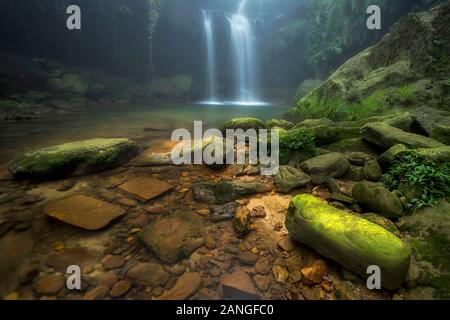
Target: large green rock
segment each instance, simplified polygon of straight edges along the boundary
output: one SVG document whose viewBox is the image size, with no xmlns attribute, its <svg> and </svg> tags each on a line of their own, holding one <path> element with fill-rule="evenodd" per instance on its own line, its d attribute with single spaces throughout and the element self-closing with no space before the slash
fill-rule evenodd
<svg viewBox="0 0 450 320">
<path fill-rule="evenodd" d="M 424 158 L 431 161 L 442 162 L 450 162 L 450 146 L 446 146 L 434 148 L 421 148 L 412 150 L 401 144 L 399 144 L 392 147 L 382 154 L 378 159 L 378 160 L 383 166 L 387 166 L 392 164 L 396 160 L 398 160 L 400 156 L 406 153 L 414 151 L 414 153 L 419 155 Z"/>
<path fill-rule="evenodd" d="M 374 123 L 369 123 L 362 127 L 361 132 L 363 139 L 369 142 L 386 149 L 398 144 L 403 144 L 410 148 L 432 148 L 445 146 L 443 144 L 433 139 L 420 135 L 406 132 L 382 122 L 376 122 Z"/>
<path fill-rule="evenodd" d="M 353 138 L 351 139 L 344 139 L 328 145 L 324 147 L 328 150 L 336 152 L 351 152 L 358 151 L 365 152 L 370 154 L 374 153 L 374 149 L 372 145 L 366 141 L 361 138 Z"/>
<path fill-rule="evenodd" d="M 326 182 L 329 178 L 333 178 L 342 176 L 350 169 L 350 164 L 346 156 L 340 153 L 333 152 L 331 153 L 325 154 L 308 160 L 302 163 L 301 167 L 306 173 L 310 175 L 314 184 L 322 184 Z"/>
<path fill-rule="evenodd" d="M 287 130 L 293 129 L 294 125 L 292 122 L 282 119 L 280 120 L 276 119 L 273 119 L 266 121 L 266 124 L 267 128 L 279 128 Z"/>
<path fill-rule="evenodd" d="M 79 175 L 102 171 L 116 167 L 136 154 L 138 147 L 136 143 L 126 138 L 115 138 L 113 139 L 95 139 L 72 142 L 25 153 L 19 155 L 14 158 L 9 165 L 9 170 L 11 174 L 17 178 L 28 179 L 35 179 L 58 178 L 73 175 Z"/>
<path fill-rule="evenodd" d="M 406 279 L 410 261 L 409 251 L 403 241 L 382 227 L 367 220 L 330 206 L 324 201 L 311 195 L 304 194 L 294 197 L 290 204 L 286 218 L 286 226 L 292 238 L 313 248 L 321 254 L 341 264 L 346 268 L 364 277 L 368 277 L 367 268 L 372 265 L 380 266 L 382 274 L 381 280 L 383 288 L 390 289 L 399 288 Z"/>
<path fill-rule="evenodd" d="M 405 240 L 411 248 L 413 259 L 412 266 L 408 278 L 408 287 L 413 288 L 427 287 L 435 289 L 431 298 L 450 300 L 450 214 L 450 202 L 443 200 L 432 207 L 427 207 L 420 209 L 412 215 L 401 218 L 397 224 L 404 235 Z"/>
<path fill-rule="evenodd" d="M 377 213 L 378 213 L 388 218 L 396 219 L 402 216 L 403 212 L 403 206 L 401 202 L 395 195 L 380 184 L 369 182 L 358 182 L 353 188 L 352 192 L 353 198 L 363 205 Z"/>
</svg>

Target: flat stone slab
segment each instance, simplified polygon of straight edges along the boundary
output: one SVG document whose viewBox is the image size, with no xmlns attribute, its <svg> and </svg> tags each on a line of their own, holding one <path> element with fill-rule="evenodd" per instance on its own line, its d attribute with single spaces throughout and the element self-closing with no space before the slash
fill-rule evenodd
<svg viewBox="0 0 450 320">
<path fill-rule="evenodd" d="M 229 298 L 236 299 L 259 299 L 259 296 L 251 281 L 249 276 L 241 269 L 237 269 L 237 270 L 230 274 L 224 275 L 221 279 L 221 283 L 224 294 Z"/>
<path fill-rule="evenodd" d="M 187 272 L 182 275 L 176 282 L 174 286 L 159 297 L 155 298 L 158 300 L 184 300 L 189 298 L 198 291 L 202 283 L 202 278 L 200 273 L 194 272 Z"/>
<path fill-rule="evenodd" d="M 50 203 L 44 207 L 44 213 L 49 216 L 56 219 L 74 226 L 89 230 L 99 230 L 107 225 L 117 218 L 125 214 L 125 210 L 117 206 L 112 205 L 106 202 L 84 195 L 77 195 L 72 197 Z"/>
<path fill-rule="evenodd" d="M 164 194 L 172 190 L 173 186 L 168 183 L 164 181 L 152 178 L 144 177 L 138 177 L 130 180 L 117 187 L 121 190 L 133 196 L 142 201 L 148 201 Z"/>
</svg>

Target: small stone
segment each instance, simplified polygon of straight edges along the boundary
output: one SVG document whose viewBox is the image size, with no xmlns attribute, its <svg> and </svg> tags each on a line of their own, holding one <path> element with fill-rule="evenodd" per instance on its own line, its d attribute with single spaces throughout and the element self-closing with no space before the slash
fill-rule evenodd
<svg viewBox="0 0 450 320">
<path fill-rule="evenodd" d="M 271 265 L 267 259 L 267 258 L 265 259 L 259 259 L 255 266 L 255 272 L 262 275 L 268 275 L 271 271 Z"/>
<path fill-rule="evenodd" d="M 55 275 L 53 276 L 49 276 L 36 280 L 33 285 L 33 289 L 39 294 L 44 295 L 56 295 L 63 287 L 65 283 L 64 278 L 60 276 Z"/>
<path fill-rule="evenodd" d="M 141 228 L 147 226 L 150 222 L 150 217 L 144 214 L 140 214 L 140 215 L 134 218 L 127 220 L 127 224 L 132 227 L 137 227 Z"/>
<path fill-rule="evenodd" d="M 196 293 L 199 289 L 202 283 L 202 278 L 200 273 L 194 272 L 186 272 L 178 279 L 173 287 L 160 296 L 159 295 L 158 299 L 163 300 L 184 300 L 189 298 Z"/>
<path fill-rule="evenodd" d="M 115 284 L 111 290 L 110 295 L 113 297 L 120 297 L 126 294 L 130 289 L 132 285 L 132 284 L 130 281 L 126 280 L 121 280 Z"/>
<path fill-rule="evenodd" d="M 98 274 L 95 278 L 95 284 L 98 286 L 106 286 L 110 288 L 111 288 L 117 283 L 118 279 L 117 275 L 113 272 L 105 272 Z"/>
<path fill-rule="evenodd" d="M 92 289 L 83 297 L 83 300 L 102 300 L 106 298 L 109 295 L 110 289 L 109 287 L 102 285 L 103 286 L 99 286 Z"/>
<path fill-rule="evenodd" d="M 322 282 L 321 286 L 324 291 L 328 293 L 331 293 L 333 291 L 333 287 L 331 283 L 327 282 L 323 281 L 325 282 Z"/>
<path fill-rule="evenodd" d="M 274 266 L 272 269 L 272 274 L 274 278 L 275 281 L 280 284 L 286 284 L 289 274 L 287 270 L 284 267 L 280 266 Z"/>
<path fill-rule="evenodd" d="M 219 293 L 208 288 L 203 288 L 201 289 L 200 289 L 197 295 L 199 300 L 207 300 L 209 301 L 214 300 L 218 300 L 221 298 Z"/>
<path fill-rule="evenodd" d="M 237 208 L 238 210 L 239 204 L 235 202 L 232 202 L 224 205 L 220 205 L 212 206 L 210 208 L 210 214 L 209 219 L 213 222 L 217 222 L 229 220 L 234 219 L 235 215 Z"/>
<path fill-rule="evenodd" d="M 127 273 L 127 277 L 138 282 L 148 285 L 152 287 L 156 287 L 165 285 L 169 279 L 169 275 L 165 272 L 161 265 L 154 263 L 140 263 L 129 269 Z"/>
<path fill-rule="evenodd" d="M 332 178 L 331 178 L 327 180 L 326 185 L 330 193 L 338 193 L 339 195 L 340 191 L 341 193 L 339 184 L 336 179 Z"/>
<path fill-rule="evenodd" d="M 233 225 L 234 229 L 238 236 L 242 237 L 246 235 L 251 231 L 250 227 L 249 218 L 250 212 L 247 207 L 239 207 L 236 211 L 235 217 L 233 221 Z"/>
<path fill-rule="evenodd" d="M 270 281 L 269 277 L 264 276 L 260 275 L 256 275 L 254 278 L 255 283 L 257 287 L 260 291 L 264 292 L 268 290 L 270 285 Z"/>
<path fill-rule="evenodd" d="M 65 247 L 64 243 L 60 242 L 56 242 L 52 244 L 52 247 L 54 251 L 60 252 L 64 251 Z"/>
<path fill-rule="evenodd" d="M 133 196 L 142 201 L 148 201 L 157 197 L 165 194 L 173 189 L 173 186 L 166 182 L 161 180 L 145 177 L 139 177 L 132 179 L 119 186 L 119 189 Z"/>
<path fill-rule="evenodd" d="M 283 250 L 287 252 L 290 252 L 296 249 L 296 245 L 294 241 L 288 236 L 287 236 L 282 239 L 282 240 L 278 242 L 278 246 Z"/>
<path fill-rule="evenodd" d="M 315 260 L 311 265 L 311 266 L 304 268 L 301 270 L 302 278 L 303 283 L 310 286 L 315 284 L 319 284 L 323 281 L 323 277 L 327 275 L 328 271 L 328 267 L 325 261 L 321 260 Z"/>
<path fill-rule="evenodd" d="M 253 218 L 265 218 L 267 214 L 266 215 L 265 207 L 263 206 L 256 206 L 251 210 L 250 215 Z"/>
<path fill-rule="evenodd" d="M 106 255 L 101 261 L 102 264 L 104 269 L 107 270 L 115 269 L 119 268 L 123 266 L 125 262 L 123 258 L 119 256 L 111 255 Z"/>
<path fill-rule="evenodd" d="M 245 252 L 241 252 L 238 256 L 238 259 L 241 263 L 245 265 L 249 265 L 254 266 L 256 263 L 259 257 L 259 256 L 250 251 L 243 251 Z"/>
<path fill-rule="evenodd" d="M 204 238 L 204 244 L 207 249 L 212 250 L 216 248 L 216 241 L 212 235 L 211 234 L 207 234 Z"/>
<path fill-rule="evenodd" d="M 225 248 L 225 252 L 229 253 L 233 255 L 237 255 L 239 252 L 239 248 L 238 248 L 234 246 L 226 246 Z"/>
<path fill-rule="evenodd" d="M 150 214 L 156 215 L 163 214 L 167 212 L 167 210 L 164 206 L 157 204 L 153 204 L 155 205 L 150 205 L 142 207 L 142 209 L 146 212 Z"/>
<path fill-rule="evenodd" d="M 116 201 L 120 204 L 129 207 L 136 207 L 138 205 L 137 201 L 127 198 L 120 198 Z"/>
<path fill-rule="evenodd" d="M 259 296 L 251 281 L 249 277 L 245 272 L 240 269 L 238 269 L 231 274 L 224 275 L 221 279 L 221 283 L 222 289 L 224 293 L 228 298 L 235 299 L 258 299 Z"/>
</svg>

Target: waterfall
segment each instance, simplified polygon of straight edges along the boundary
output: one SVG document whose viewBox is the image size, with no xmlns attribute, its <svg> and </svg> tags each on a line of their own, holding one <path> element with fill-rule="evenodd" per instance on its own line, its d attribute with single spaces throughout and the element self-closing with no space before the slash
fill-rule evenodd
<svg viewBox="0 0 450 320">
<path fill-rule="evenodd" d="M 207 69 L 208 91 L 208 95 L 209 103 L 213 104 L 217 103 L 216 92 L 216 79 L 215 44 L 214 39 L 213 26 L 212 15 L 210 11 L 202 10 L 204 22 L 205 35 L 206 39 L 207 55 Z"/>
<path fill-rule="evenodd" d="M 254 38 L 250 22 L 244 13 L 247 0 L 243 0 L 239 3 L 239 7 L 237 13 L 233 14 L 229 17 L 227 17 L 231 28 L 231 38 L 233 54 L 233 63 L 235 70 L 236 92 L 236 103 L 241 104 L 260 104 L 257 102 L 256 89 L 256 63 L 254 47 Z"/>
</svg>

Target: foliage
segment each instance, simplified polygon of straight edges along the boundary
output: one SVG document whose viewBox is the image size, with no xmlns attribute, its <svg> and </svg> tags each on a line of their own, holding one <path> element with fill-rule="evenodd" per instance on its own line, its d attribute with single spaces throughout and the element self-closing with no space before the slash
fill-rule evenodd
<svg viewBox="0 0 450 320">
<path fill-rule="evenodd" d="M 420 208 L 426 206 L 431 206 L 437 203 L 439 199 L 450 196 L 450 162 L 439 163 L 425 159 L 416 153 L 412 151 L 403 154 L 393 164 L 387 173 L 383 177 L 383 183 L 391 189 L 400 189 L 400 191 L 409 192 L 413 189 L 417 191 L 412 198 L 408 200 L 407 208 L 415 211 Z"/>
<path fill-rule="evenodd" d="M 299 128 L 281 133 L 280 131 L 280 147 L 284 149 L 288 149 L 292 151 L 310 151 L 314 150 L 315 144 L 315 138 L 314 134 L 312 130 L 303 128 Z"/>
</svg>

